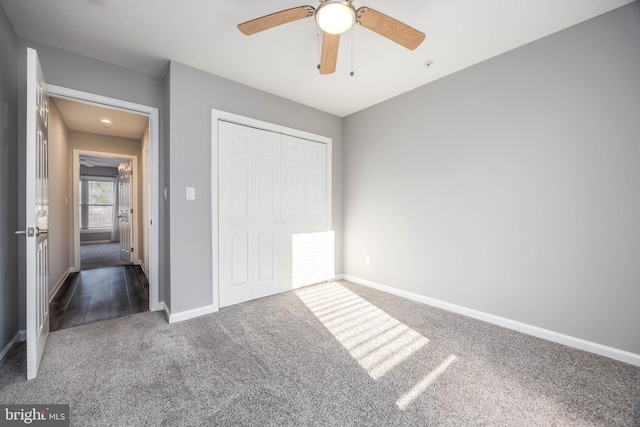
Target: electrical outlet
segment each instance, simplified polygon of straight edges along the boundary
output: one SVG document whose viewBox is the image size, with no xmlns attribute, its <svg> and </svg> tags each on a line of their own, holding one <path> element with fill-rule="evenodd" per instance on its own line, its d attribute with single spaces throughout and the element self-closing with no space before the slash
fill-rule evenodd
<svg viewBox="0 0 640 427">
<path fill-rule="evenodd" d="M 193 187 L 186 187 L 186 200 L 195 200 L 195 188 Z"/>
<path fill-rule="evenodd" d="M 365 265 L 368 267 L 372 266 L 371 265 L 371 257 L 367 255 L 366 257 L 365 255 Z"/>
</svg>

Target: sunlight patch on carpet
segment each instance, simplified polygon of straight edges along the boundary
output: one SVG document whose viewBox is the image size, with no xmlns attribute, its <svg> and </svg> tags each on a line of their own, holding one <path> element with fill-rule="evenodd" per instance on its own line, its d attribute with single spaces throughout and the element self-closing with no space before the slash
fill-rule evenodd
<svg viewBox="0 0 640 427">
<path fill-rule="evenodd" d="M 337 283 L 332 282 L 307 289 L 300 289 L 295 292 L 299 298 L 370 376 L 377 380 L 428 344 L 429 340 L 369 302 Z"/>
<path fill-rule="evenodd" d="M 428 374 L 411 389 L 403 395 L 396 401 L 396 405 L 402 410 L 406 409 L 406 407 L 424 392 L 439 376 L 443 374 L 446 370 L 457 358 L 455 355 L 450 355 L 436 368 Z"/>
</svg>

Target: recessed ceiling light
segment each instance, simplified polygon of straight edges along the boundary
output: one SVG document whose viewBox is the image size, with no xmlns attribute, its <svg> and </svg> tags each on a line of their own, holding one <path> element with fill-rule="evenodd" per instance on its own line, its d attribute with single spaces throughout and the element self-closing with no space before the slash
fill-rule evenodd
<svg viewBox="0 0 640 427">
<path fill-rule="evenodd" d="M 104 127 L 109 127 L 111 124 L 112 123 L 111 120 L 107 119 L 101 119 L 101 123 L 102 122 Z"/>
</svg>

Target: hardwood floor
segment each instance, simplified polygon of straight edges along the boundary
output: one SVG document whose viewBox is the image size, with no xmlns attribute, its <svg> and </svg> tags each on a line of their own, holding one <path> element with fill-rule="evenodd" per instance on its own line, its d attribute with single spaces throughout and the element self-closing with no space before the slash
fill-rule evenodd
<svg viewBox="0 0 640 427">
<path fill-rule="evenodd" d="M 79 273 L 74 273 L 69 276 L 50 304 L 50 331 L 59 330 L 103 320 L 124 316 L 148 310 L 148 282 L 140 266 L 131 265 L 88 270 L 84 270 Z"/>
</svg>

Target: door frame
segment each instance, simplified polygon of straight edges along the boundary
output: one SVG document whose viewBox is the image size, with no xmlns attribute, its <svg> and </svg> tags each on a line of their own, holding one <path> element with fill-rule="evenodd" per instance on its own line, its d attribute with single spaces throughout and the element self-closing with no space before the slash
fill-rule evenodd
<svg viewBox="0 0 640 427">
<path fill-rule="evenodd" d="M 212 282 L 213 298 L 212 305 L 218 311 L 220 307 L 219 292 L 219 188 L 219 145 L 218 122 L 223 121 L 249 127 L 255 128 L 321 143 L 326 144 L 327 148 L 327 196 L 326 204 L 327 212 L 327 229 L 332 231 L 332 138 L 244 116 L 212 108 L 211 119 L 211 179 L 212 255 Z"/>
<path fill-rule="evenodd" d="M 159 141 L 159 112 L 158 108 L 68 88 L 50 84 L 46 84 L 45 92 L 51 96 L 68 99 L 79 102 L 97 105 L 103 107 L 122 110 L 149 116 L 149 176 L 150 182 L 149 199 L 149 266 L 145 266 L 148 272 L 149 286 L 149 311 L 156 311 L 161 309 L 161 304 L 159 298 L 159 214 L 160 210 L 159 183 L 159 170 L 160 166 L 159 153 L 160 146 Z M 114 157 L 123 157 L 121 154 Z M 79 264 L 73 267 L 79 268 Z"/>
<path fill-rule="evenodd" d="M 73 233 L 74 263 L 73 272 L 81 271 L 81 253 L 80 248 L 81 244 L 80 219 L 77 207 L 80 201 L 79 187 L 80 171 L 80 156 L 86 155 L 96 157 L 114 158 L 131 161 L 134 173 L 132 175 L 132 201 L 131 205 L 133 209 L 132 220 L 132 240 L 134 248 L 133 255 L 133 264 L 137 264 L 140 260 L 139 255 L 139 248 L 140 243 L 138 237 L 140 216 L 138 199 L 140 195 L 139 188 L 140 179 L 138 165 L 138 156 L 107 152 L 85 150 L 81 149 L 73 149 L 72 205 L 73 219 Z"/>
</svg>

